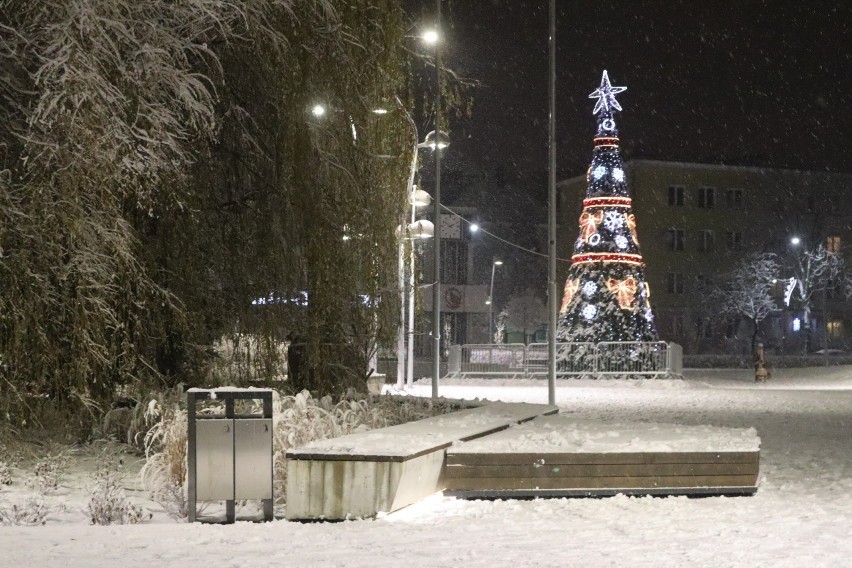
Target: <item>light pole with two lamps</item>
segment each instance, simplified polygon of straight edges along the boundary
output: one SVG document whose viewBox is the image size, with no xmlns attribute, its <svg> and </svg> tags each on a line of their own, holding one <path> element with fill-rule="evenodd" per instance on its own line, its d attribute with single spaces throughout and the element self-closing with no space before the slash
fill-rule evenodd
<svg viewBox="0 0 852 568">
<path fill-rule="evenodd" d="M 406 287 L 405 277 L 404 240 L 406 236 L 400 226 L 399 255 L 400 303 L 400 321 L 397 345 L 397 387 L 401 388 L 405 385 L 411 385 L 413 381 L 414 345 L 414 308 L 415 272 L 415 251 L 412 245 L 409 256 L 409 280 Z M 411 241 L 432 238 L 435 233 L 435 224 L 427 220 L 416 220 L 416 209 L 430 204 L 431 196 L 414 184 L 420 149 L 428 148 L 436 152 L 449 146 L 449 137 L 442 132 L 440 136 L 435 131 L 429 132 L 422 143 L 418 142 L 417 129 L 409 115 L 415 140 L 408 184 L 408 202 L 410 206 L 410 220 L 406 233 Z"/>
</svg>

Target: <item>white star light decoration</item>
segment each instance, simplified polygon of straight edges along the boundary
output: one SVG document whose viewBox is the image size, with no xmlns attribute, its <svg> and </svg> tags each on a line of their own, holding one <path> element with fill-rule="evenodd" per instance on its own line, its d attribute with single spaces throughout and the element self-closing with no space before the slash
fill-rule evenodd
<svg viewBox="0 0 852 568">
<path fill-rule="evenodd" d="M 598 166 L 593 170 L 592 174 L 595 179 L 599 179 L 603 177 L 606 173 L 606 168 L 603 166 Z"/>
<path fill-rule="evenodd" d="M 625 177 L 623 169 L 619 168 L 615 168 L 613 171 L 613 177 L 616 181 L 620 182 L 624 181 Z"/>
<path fill-rule="evenodd" d="M 629 242 L 626 237 L 622 235 L 617 235 L 614 240 L 616 245 L 620 250 L 624 250 L 628 248 Z"/>
<path fill-rule="evenodd" d="M 588 98 L 594 98 L 598 99 L 593 110 L 593 114 L 596 114 L 603 109 L 608 112 L 612 109 L 621 111 L 622 108 L 615 98 L 615 95 L 626 90 L 624 86 L 615 87 L 611 86 L 607 71 L 604 69 L 600 87 L 590 94 Z"/>
<path fill-rule="evenodd" d="M 593 296 L 597 291 L 598 288 L 596 283 L 589 281 L 582 285 L 582 292 L 584 296 L 589 297 Z"/>
<path fill-rule="evenodd" d="M 582 308 L 581 312 L 584 318 L 588 321 L 590 321 L 594 319 L 597 313 L 597 307 L 591 304 L 587 304 Z"/>
</svg>

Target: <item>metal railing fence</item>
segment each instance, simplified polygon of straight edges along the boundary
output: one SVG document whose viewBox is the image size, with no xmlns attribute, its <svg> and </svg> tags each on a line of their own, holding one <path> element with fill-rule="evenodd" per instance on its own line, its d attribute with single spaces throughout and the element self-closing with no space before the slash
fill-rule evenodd
<svg viewBox="0 0 852 568">
<path fill-rule="evenodd" d="M 669 376 L 678 376 L 682 374 L 682 348 L 677 343 L 661 342 L 614 342 L 582 343 L 560 342 L 556 343 L 556 375 L 562 378 L 587 375 L 598 376 L 652 377 Z M 450 347 L 448 377 L 480 377 L 487 376 L 523 378 L 537 378 L 548 375 L 547 343 L 533 343 L 528 345 L 520 344 L 479 344 L 455 345 Z"/>
</svg>

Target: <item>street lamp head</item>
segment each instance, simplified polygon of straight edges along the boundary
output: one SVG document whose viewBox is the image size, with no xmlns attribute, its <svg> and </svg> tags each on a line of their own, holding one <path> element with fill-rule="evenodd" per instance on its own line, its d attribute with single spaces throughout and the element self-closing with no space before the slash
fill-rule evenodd
<svg viewBox="0 0 852 568">
<path fill-rule="evenodd" d="M 433 29 L 428 29 L 423 32 L 421 37 L 424 42 L 429 45 L 435 45 L 439 40 L 439 34 L 437 30 Z"/>
<path fill-rule="evenodd" d="M 491 305 L 492 302 L 490 297 L 486 299 L 485 304 L 487 305 Z"/>
<path fill-rule="evenodd" d="M 469 229 L 471 233 L 476 233 L 478 232 L 480 228 L 478 224 L 476 223 L 471 223 Z"/>
<path fill-rule="evenodd" d="M 317 104 L 312 107 L 311 111 L 314 116 L 318 118 L 324 116 L 326 112 L 326 110 L 324 106 L 320 104 Z"/>
<path fill-rule="evenodd" d="M 385 108 L 377 108 L 372 110 L 373 113 L 377 115 L 384 115 L 388 113 L 389 111 Z"/>
<path fill-rule="evenodd" d="M 433 150 L 438 149 L 444 149 L 450 145 L 450 140 L 448 135 L 445 131 L 441 131 L 439 136 L 437 136 L 434 130 L 427 134 L 423 143 L 418 146 L 424 148 L 429 148 Z"/>
<path fill-rule="evenodd" d="M 434 235 L 434 224 L 428 220 L 419 220 L 410 224 L 409 229 L 412 239 L 423 239 L 432 238 Z"/>
<path fill-rule="evenodd" d="M 799 245 L 801 243 L 801 239 L 798 237 L 795 236 L 790 239 L 790 243 L 795 246 Z"/>
<path fill-rule="evenodd" d="M 494 259 L 493 264 L 497 266 L 501 266 L 503 265 L 503 261 L 501 260 L 495 260 Z"/>
<path fill-rule="evenodd" d="M 432 199 L 429 193 L 416 187 L 409 195 L 409 202 L 414 208 L 427 206 L 431 203 Z"/>
</svg>

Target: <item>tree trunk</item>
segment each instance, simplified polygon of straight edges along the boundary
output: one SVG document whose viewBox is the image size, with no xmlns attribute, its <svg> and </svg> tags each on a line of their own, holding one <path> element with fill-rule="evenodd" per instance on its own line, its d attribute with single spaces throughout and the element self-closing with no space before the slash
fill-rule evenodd
<svg viewBox="0 0 852 568">
<path fill-rule="evenodd" d="M 809 305 L 805 305 L 803 313 L 803 324 L 805 328 L 805 337 L 804 354 L 806 355 L 811 352 L 812 338 L 811 319 L 810 315 L 811 310 Z"/>
</svg>

